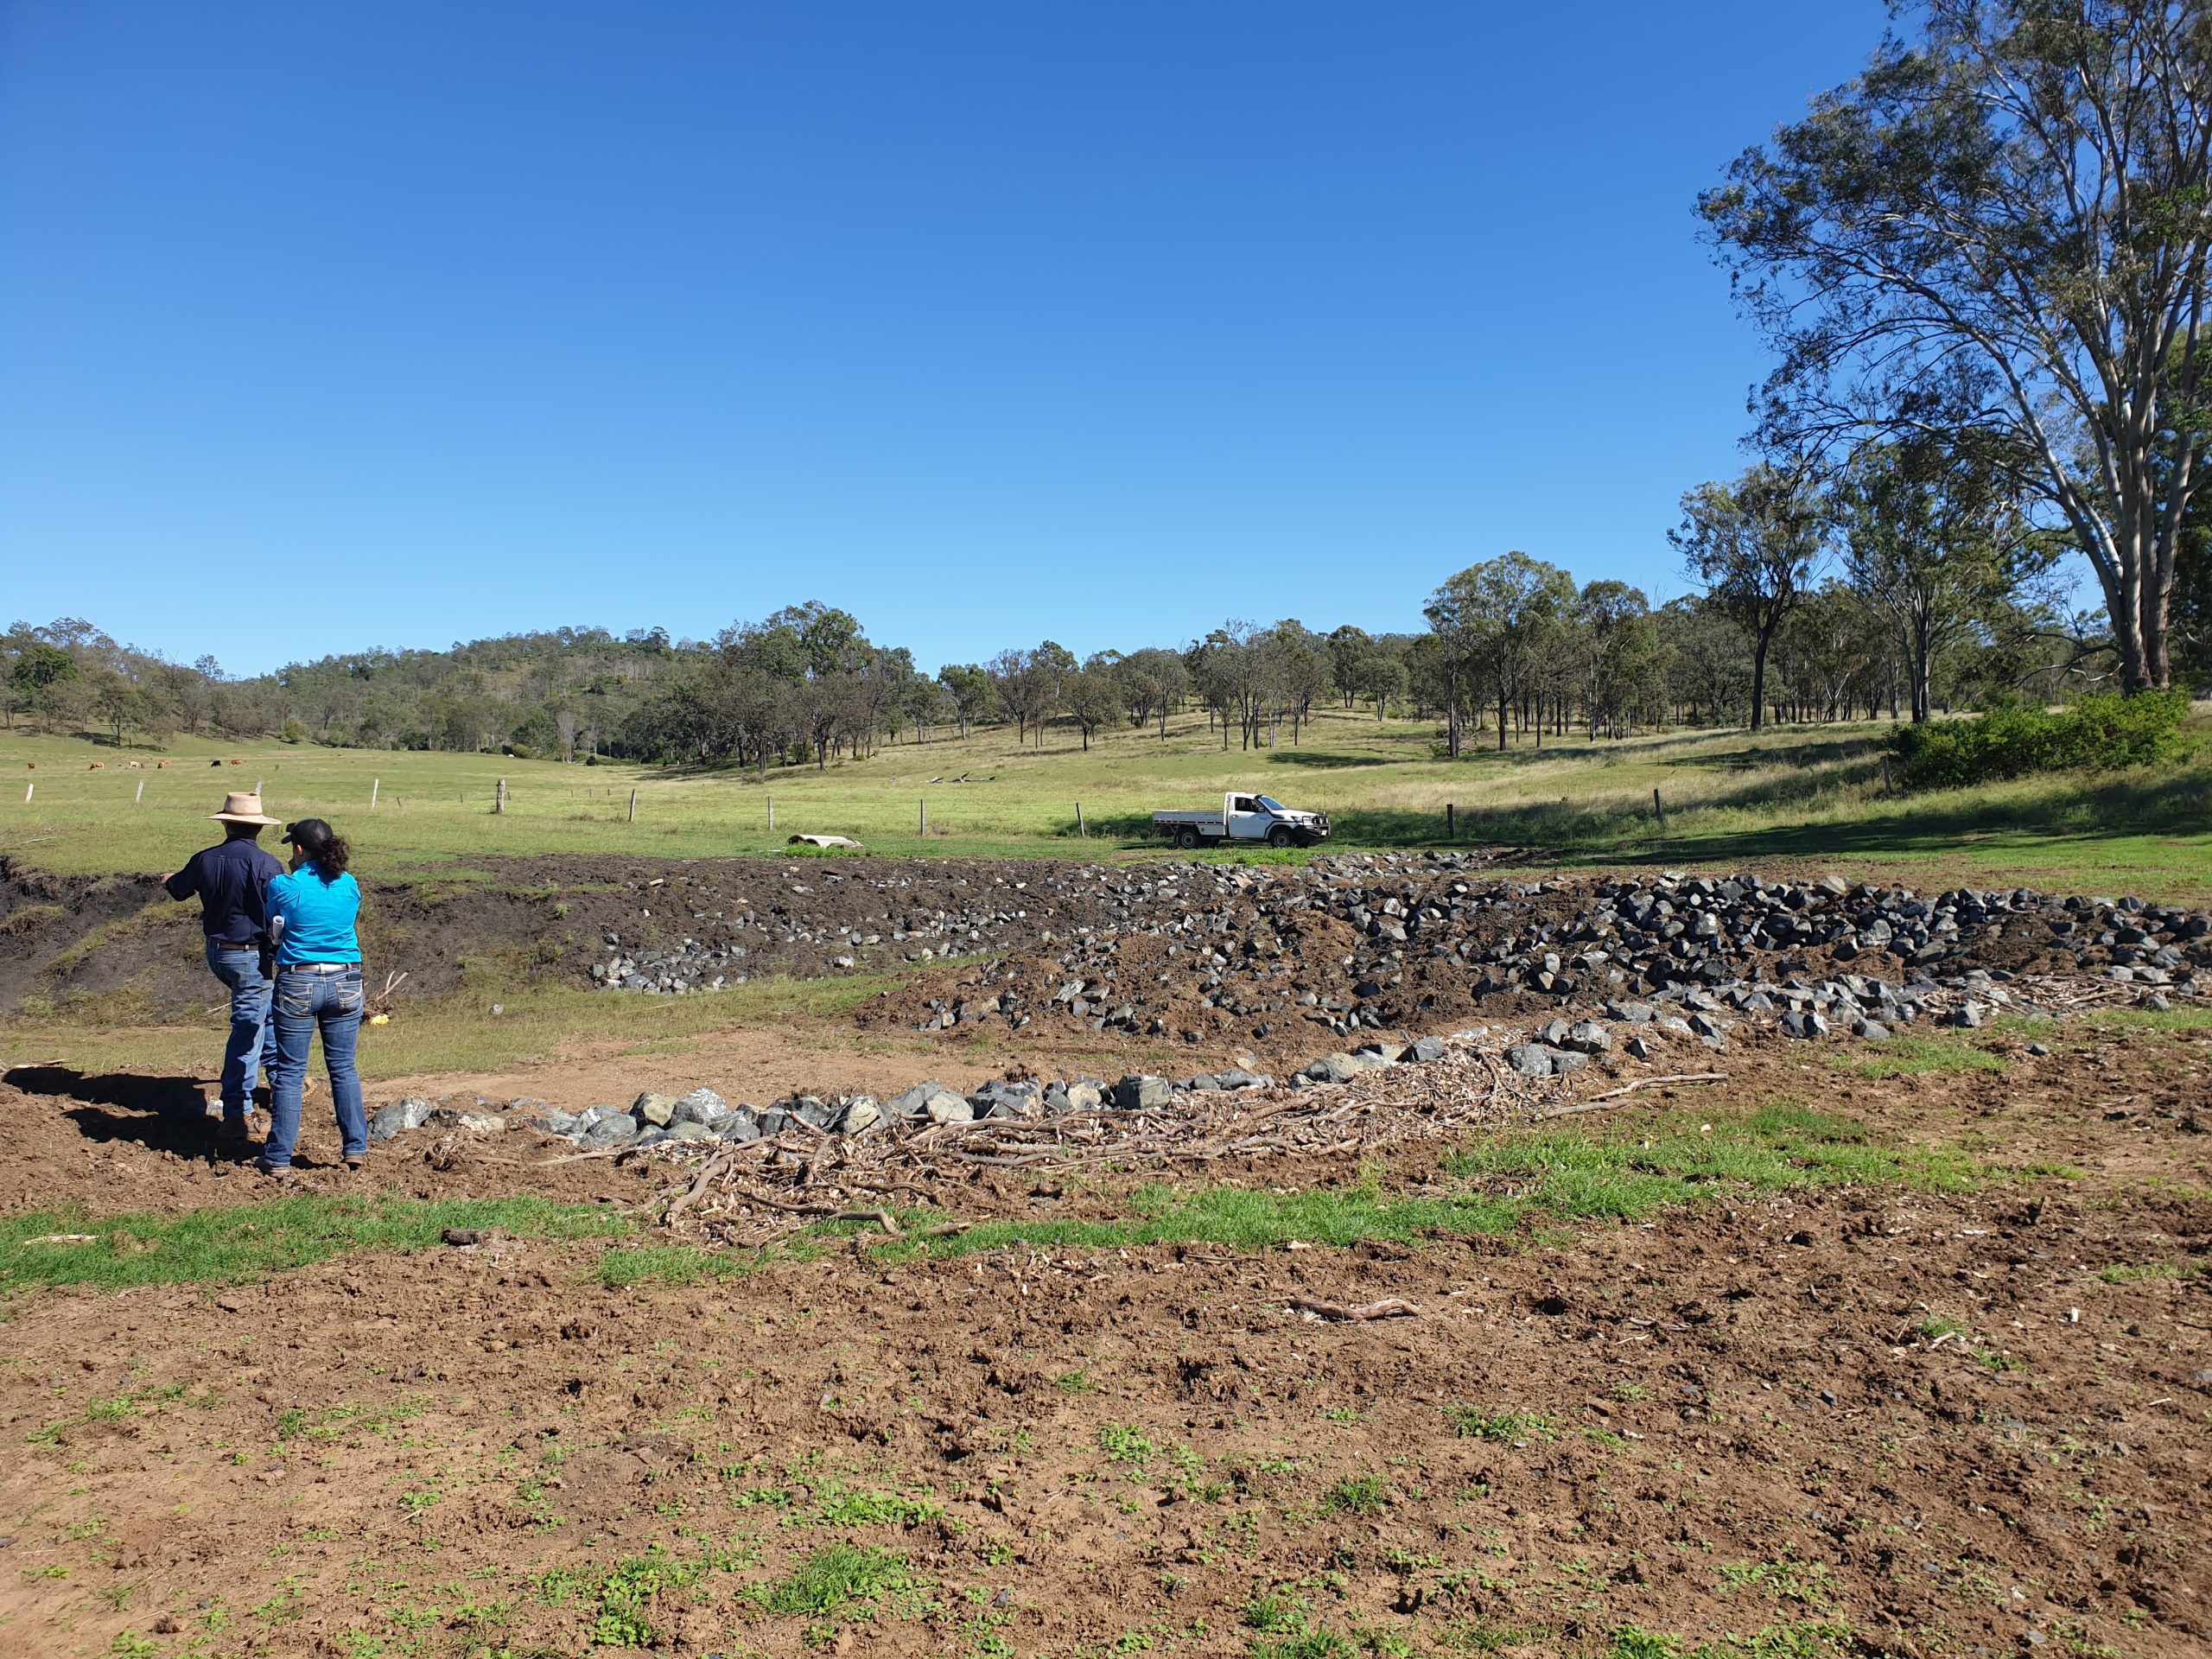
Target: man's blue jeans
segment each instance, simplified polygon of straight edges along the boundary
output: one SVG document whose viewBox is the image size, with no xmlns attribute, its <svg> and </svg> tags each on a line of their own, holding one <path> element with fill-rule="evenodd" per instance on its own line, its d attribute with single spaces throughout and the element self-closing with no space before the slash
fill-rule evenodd
<svg viewBox="0 0 2212 1659">
<path fill-rule="evenodd" d="M 259 1159 L 264 1167 L 289 1167 L 300 1125 L 304 1083 L 313 1038 L 320 1030 L 345 1157 L 365 1156 L 367 1128 L 356 1062 L 356 1047 L 364 1005 L 362 975 L 357 963 L 328 973 L 296 965 L 279 967 L 274 995 L 274 1018 L 278 1054 L 271 1070 L 271 1125 Z"/>
<path fill-rule="evenodd" d="M 205 950 L 209 969 L 231 991 L 231 1026 L 226 1041 L 220 1084 L 220 1098 L 226 1123 L 242 1126 L 250 1110 L 257 1069 L 267 1068 L 273 1080 L 276 1057 L 276 1031 L 270 1018 L 272 984 L 261 972 L 258 950 L 251 945 L 241 947 L 210 939 Z"/>
</svg>

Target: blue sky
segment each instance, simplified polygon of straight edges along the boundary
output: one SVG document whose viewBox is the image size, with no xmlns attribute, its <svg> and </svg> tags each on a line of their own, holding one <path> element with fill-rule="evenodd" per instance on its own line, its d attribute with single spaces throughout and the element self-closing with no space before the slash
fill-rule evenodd
<svg viewBox="0 0 2212 1659">
<path fill-rule="evenodd" d="M 242 672 L 365 645 L 418 645 L 569 622 L 695 635 L 810 597 L 844 606 L 929 667 L 1052 637 L 1077 651 L 1181 642 L 1228 616 L 1408 629 L 1442 576 L 1510 547 L 1671 596 L 1685 585 L 1663 535 L 1685 487 L 1739 468 L 1744 394 L 1764 364 L 1696 237 L 1691 203 L 1734 154 L 1858 69 L 1883 27 L 1879 0 L 1637 0 L 1541 7 L 1444 3 L 0 3 L 0 620 L 83 614 L 124 639 Z"/>
</svg>

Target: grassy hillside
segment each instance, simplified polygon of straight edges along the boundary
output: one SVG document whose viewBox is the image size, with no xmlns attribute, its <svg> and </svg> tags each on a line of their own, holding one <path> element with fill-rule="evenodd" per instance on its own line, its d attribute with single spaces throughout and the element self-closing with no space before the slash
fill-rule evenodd
<svg viewBox="0 0 2212 1659">
<path fill-rule="evenodd" d="M 162 871 L 204 842 L 223 791 L 263 782 L 272 813 L 328 817 L 357 842 L 364 867 L 394 873 L 489 853 L 626 851 L 679 857 L 772 851 L 793 831 L 843 832 L 886 854 L 1113 855 L 1156 848 L 1143 821 L 1154 808 L 1204 805 L 1227 788 L 1255 788 L 1335 817 L 1338 848 L 1443 846 L 1446 803 L 1456 806 L 1459 843 L 1510 843 L 1568 862 L 1879 861 L 1982 882 L 2117 888 L 2179 897 L 2212 894 L 2212 762 L 2201 739 L 2191 760 L 2155 773 L 2054 777 L 1905 798 L 1883 793 L 1878 725 L 1662 734 L 1595 746 L 1578 738 L 1444 760 L 1431 724 L 1330 715 L 1274 750 L 1223 750 L 1201 716 L 1171 722 L 1168 739 L 1123 731 L 1100 736 L 1085 753 L 1071 734 L 1051 733 L 1043 749 L 1017 747 L 1010 732 L 884 748 L 869 760 L 758 775 L 577 766 L 480 755 L 335 750 L 278 744 L 238 750 L 182 739 L 163 752 L 0 733 L 0 852 L 67 872 Z M 497 779 L 511 788 L 506 815 L 490 813 Z M 1663 834 L 1653 813 L 1655 787 L 1667 808 Z M 1077 840 L 1078 801 L 1091 834 Z"/>
</svg>

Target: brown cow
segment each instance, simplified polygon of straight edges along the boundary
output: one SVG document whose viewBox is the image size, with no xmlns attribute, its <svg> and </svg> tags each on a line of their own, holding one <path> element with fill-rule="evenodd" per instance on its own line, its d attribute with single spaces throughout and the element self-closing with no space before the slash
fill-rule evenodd
<svg viewBox="0 0 2212 1659">
<path fill-rule="evenodd" d="M 90 763 L 88 770 L 97 771 L 105 769 L 105 763 L 100 762 Z"/>
</svg>

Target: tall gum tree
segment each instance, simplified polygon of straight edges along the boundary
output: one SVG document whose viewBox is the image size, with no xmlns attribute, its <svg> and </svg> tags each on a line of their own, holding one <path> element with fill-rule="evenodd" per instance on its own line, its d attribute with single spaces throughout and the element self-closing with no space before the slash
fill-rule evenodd
<svg viewBox="0 0 2212 1659">
<path fill-rule="evenodd" d="M 2018 486 L 2060 514 L 2101 582 L 2125 689 L 2169 684 L 2168 622 L 2182 524 L 2204 476 L 2205 317 L 2212 194 L 2212 0 L 1894 0 L 1895 26 L 1859 78 L 1814 101 L 1810 114 L 1740 156 L 1698 206 L 1744 308 L 1781 351 L 1763 394 L 1769 439 L 1855 445 L 1871 435 L 1924 432 L 1963 417 L 2020 459 Z"/>
<path fill-rule="evenodd" d="M 1682 522 L 1669 537 L 1683 556 L 1689 573 L 1706 586 L 1711 603 L 1740 626 L 1751 645 L 1751 727 L 1755 731 L 1764 725 L 1768 664 L 1777 634 L 1792 611 L 1800 604 L 1824 554 L 1829 510 L 1799 470 L 1764 463 L 1750 469 L 1732 485 L 1707 481 L 1681 498 Z"/>
</svg>

